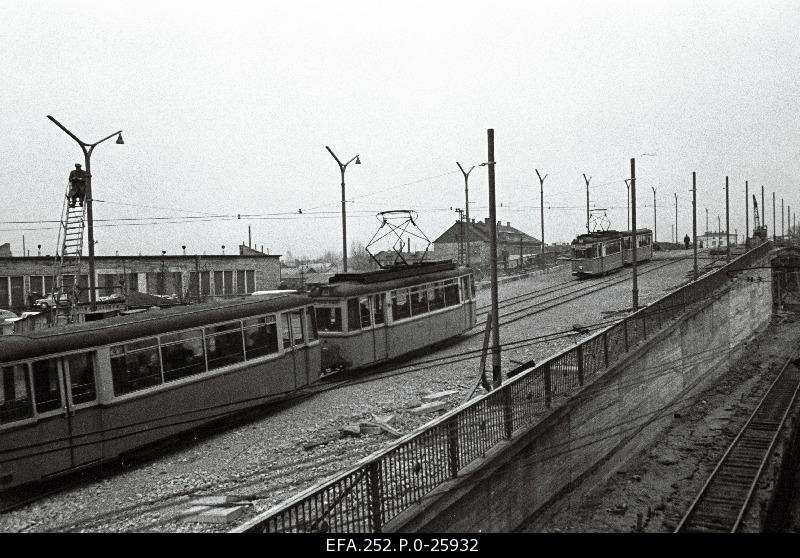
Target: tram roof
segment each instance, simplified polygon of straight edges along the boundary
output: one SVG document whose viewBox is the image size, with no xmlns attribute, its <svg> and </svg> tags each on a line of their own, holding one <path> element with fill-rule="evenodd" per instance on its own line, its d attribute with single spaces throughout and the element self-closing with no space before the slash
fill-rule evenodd
<svg viewBox="0 0 800 558">
<path fill-rule="evenodd" d="M 583 244 L 606 240 L 610 240 L 630 235 L 633 231 L 627 230 L 623 231 L 611 230 L 605 231 L 597 231 L 590 233 L 585 233 L 577 236 L 575 240 L 573 240 L 572 244 Z M 653 232 L 647 228 L 642 228 L 640 229 L 636 229 L 636 234 L 643 234 Z"/>
<path fill-rule="evenodd" d="M 262 296 L 160 309 L 117 316 L 98 321 L 55 327 L 22 334 L 0 336 L 0 362 L 6 362 L 122 342 L 132 339 L 167 333 L 173 331 L 255 316 L 310 304 L 312 300 L 308 296 L 293 294 Z"/>
<path fill-rule="evenodd" d="M 459 267 L 452 261 L 445 262 L 433 262 L 403 266 L 363 273 L 338 274 L 331 278 L 328 285 L 321 285 L 313 287 L 311 291 L 311 297 L 338 298 L 379 292 L 452 278 L 473 272 L 467 267 Z"/>
</svg>

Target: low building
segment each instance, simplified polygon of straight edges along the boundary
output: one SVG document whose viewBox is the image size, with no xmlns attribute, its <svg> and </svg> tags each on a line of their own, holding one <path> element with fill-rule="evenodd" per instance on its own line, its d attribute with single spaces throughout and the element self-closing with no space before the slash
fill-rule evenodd
<svg viewBox="0 0 800 558">
<path fill-rule="evenodd" d="M 246 294 L 256 291 L 277 289 L 281 282 L 280 255 L 269 255 L 240 245 L 240 255 L 183 255 L 95 256 L 95 273 L 98 296 L 135 291 L 155 295 L 173 295 L 180 302 L 196 302 L 198 297 L 203 300 Z M 31 307 L 33 300 L 51 292 L 53 287 L 54 259 L 51 255 L 30 257 L 0 257 L 0 307 L 20 311 Z M 88 257 L 81 259 L 81 270 L 78 281 L 81 301 L 88 302 Z"/>
<path fill-rule="evenodd" d="M 466 262 L 466 254 L 465 238 L 469 233 L 470 247 L 470 262 L 473 266 L 484 267 L 489 267 L 491 238 L 489 218 L 476 223 L 474 219 L 469 223 L 457 221 L 441 235 L 433 241 L 434 250 L 431 259 L 441 260 L 448 259 L 458 262 Z M 538 254 L 541 250 L 541 241 L 514 227 L 508 222 L 504 225 L 498 221 L 497 226 L 497 252 L 498 264 L 502 266 L 509 259 L 512 254 L 518 257 Z"/>
<path fill-rule="evenodd" d="M 727 247 L 728 243 L 732 246 L 738 246 L 737 234 L 728 234 L 727 237 L 725 232 L 714 232 L 708 231 L 701 235 L 698 235 L 698 247 L 705 249 L 712 248 Z"/>
</svg>

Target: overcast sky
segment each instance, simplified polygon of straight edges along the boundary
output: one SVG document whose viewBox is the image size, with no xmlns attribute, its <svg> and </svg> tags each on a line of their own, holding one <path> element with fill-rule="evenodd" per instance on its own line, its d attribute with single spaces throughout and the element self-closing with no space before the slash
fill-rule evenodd
<svg viewBox="0 0 800 558">
<path fill-rule="evenodd" d="M 359 153 L 363 164 L 347 167 L 348 239 L 367 243 L 379 226 L 375 212 L 394 209 L 416 209 L 420 228 L 432 241 L 458 217 L 450 208 L 464 206 L 464 183 L 455 161 L 469 166 L 487 160 L 486 129 L 494 128 L 498 218 L 540 238 L 538 169 L 545 178 L 545 242 L 568 241 L 585 230 L 585 189 L 582 173 L 589 175 L 592 207 L 607 208 L 612 228 L 626 229 L 626 186 L 632 156 L 637 159 L 638 223 L 653 228 L 653 187 L 657 189 L 658 239 L 669 240 L 678 192 L 679 237 L 691 232 L 691 172 L 698 172 L 698 230 L 704 229 L 706 207 L 711 229 L 724 214 L 725 175 L 731 183 L 731 228 L 744 232 L 745 179 L 753 191 L 767 190 L 767 224 L 772 231 L 772 192 L 786 204 L 800 207 L 800 83 L 800 1 L 638 2 L 474 2 L 458 1 L 218 2 L 0 1 L 0 144 L 3 202 L 0 243 L 11 242 L 15 256 L 21 253 L 23 233 L 30 253 L 54 254 L 68 172 L 84 158 L 77 144 L 46 118 L 49 113 L 89 144 L 122 129 L 125 145 L 108 140 L 92 156 L 96 253 L 179 253 L 185 243 L 188 253 L 234 253 L 252 225 L 253 242 L 271 252 L 310 256 L 341 248 L 340 172 L 325 148 L 328 144 L 344 162 Z M 487 166 L 470 175 L 471 218 L 488 217 Z"/>
</svg>

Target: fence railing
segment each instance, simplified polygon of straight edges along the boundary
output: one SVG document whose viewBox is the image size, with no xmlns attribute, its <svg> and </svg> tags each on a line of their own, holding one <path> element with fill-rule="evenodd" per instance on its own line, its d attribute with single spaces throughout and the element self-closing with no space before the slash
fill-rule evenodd
<svg viewBox="0 0 800 558">
<path fill-rule="evenodd" d="M 379 533 L 387 523 L 446 481 L 457 477 L 459 472 L 520 429 L 531 425 L 552 408 L 561 404 L 577 389 L 600 375 L 627 353 L 666 327 L 685 312 L 688 306 L 705 299 L 731 280 L 730 273 L 750 267 L 770 250 L 771 244 L 767 243 L 663 297 L 567 350 L 516 376 L 499 388 L 453 410 L 346 471 L 245 523 L 235 532 L 304 532 Z"/>
</svg>

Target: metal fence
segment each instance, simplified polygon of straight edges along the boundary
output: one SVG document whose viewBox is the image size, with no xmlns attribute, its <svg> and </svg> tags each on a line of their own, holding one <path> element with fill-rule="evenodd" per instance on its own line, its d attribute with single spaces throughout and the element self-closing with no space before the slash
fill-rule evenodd
<svg viewBox="0 0 800 558">
<path fill-rule="evenodd" d="M 441 484 L 458 476 L 459 472 L 520 429 L 531 425 L 552 408 L 564 401 L 576 390 L 605 371 L 627 353 L 666 327 L 685 312 L 688 306 L 705 299 L 731 280 L 731 273 L 748 267 L 768 253 L 772 245 L 767 243 L 665 296 L 569 349 L 516 376 L 499 388 L 448 413 L 416 432 L 398 441 L 392 446 L 369 457 L 350 470 L 306 491 L 243 525 L 237 532 L 302 532 L 379 533 L 385 524 L 416 503 Z"/>
</svg>

